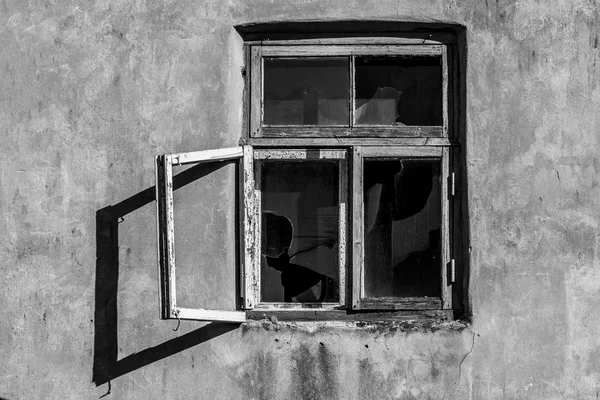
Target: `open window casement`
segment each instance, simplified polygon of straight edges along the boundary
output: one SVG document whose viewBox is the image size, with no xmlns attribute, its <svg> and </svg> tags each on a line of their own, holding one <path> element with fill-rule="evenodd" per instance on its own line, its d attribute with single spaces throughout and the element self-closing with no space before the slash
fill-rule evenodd
<svg viewBox="0 0 600 400">
<path fill-rule="evenodd" d="M 244 147 L 231 147 L 222 149 L 162 155 L 156 157 L 156 188 L 157 210 L 160 312 L 162 319 L 184 319 L 193 320 L 242 322 L 246 320 L 246 313 L 241 311 L 219 309 L 218 305 L 213 309 L 209 306 L 199 307 L 195 305 L 185 304 L 180 297 L 188 293 L 177 294 L 178 273 L 182 276 L 183 270 L 176 267 L 176 245 L 175 234 L 177 227 L 175 223 L 176 205 L 174 191 L 196 179 L 188 177 L 188 182 L 180 184 L 174 184 L 176 176 L 173 172 L 175 168 L 191 167 L 186 172 L 203 164 L 216 163 L 229 160 L 238 160 L 239 169 L 243 164 L 244 156 Z M 224 288 L 207 286 L 191 287 L 187 284 L 186 290 L 194 293 L 194 298 L 197 302 L 206 304 L 221 295 L 202 293 L 202 289 L 225 293 Z M 188 275 L 192 278 L 199 276 L 205 281 L 209 281 L 215 271 L 223 271 L 224 265 L 202 264 L 198 262 L 199 267 Z M 229 275 L 230 280 L 236 280 L 239 273 L 233 265 L 232 271 L 226 271 Z M 226 300 L 237 309 L 237 299 L 235 293 L 229 293 L 235 298 Z M 186 220 L 200 219 L 192 215 L 185 215 L 179 221 L 185 224 Z M 197 197 L 208 197 L 203 201 L 210 201 L 209 196 L 202 196 L 203 187 L 198 187 Z M 188 277 L 183 278 L 179 276 L 180 286 L 186 286 Z M 227 289 L 237 291 L 236 283 L 232 282 Z M 206 208 L 198 207 L 198 213 L 204 213 Z M 238 194 L 232 192 L 232 198 L 236 199 Z M 192 198 L 191 202 L 198 202 L 198 198 Z M 242 171 L 238 171 L 239 176 L 243 176 Z M 200 282 L 209 286 L 210 282 Z M 195 235 L 200 235 L 196 228 Z M 213 271 L 205 270 L 214 267 Z M 240 257 L 244 257 L 243 250 Z"/>
</svg>

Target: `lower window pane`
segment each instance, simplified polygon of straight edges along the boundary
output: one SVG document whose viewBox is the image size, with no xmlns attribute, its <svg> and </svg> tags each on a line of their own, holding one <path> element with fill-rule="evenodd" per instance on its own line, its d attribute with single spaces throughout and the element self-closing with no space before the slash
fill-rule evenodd
<svg viewBox="0 0 600 400">
<path fill-rule="evenodd" d="M 368 159 L 364 160 L 364 236 L 365 240 L 364 257 L 365 268 L 364 275 L 364 294 L 365 298 L 384 297 L 393 297 L 440 296 L 441 276 L 440 237 L 441 223 L 441 204 L 440 159 L 399 159 Z"/>
<path fill-rule="evenodd" d="M 337 162 L 262 161 L 260 175 L 262 228 L 261 241 L 261 302 L 339 302 L 339 262 L 338 258 L 339 194 L 339 166 Z"/>
</svg>

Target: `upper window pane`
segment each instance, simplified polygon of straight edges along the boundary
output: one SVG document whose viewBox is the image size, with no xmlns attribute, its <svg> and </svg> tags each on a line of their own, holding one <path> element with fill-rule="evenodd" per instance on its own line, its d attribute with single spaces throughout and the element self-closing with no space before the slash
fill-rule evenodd
<svg viewBox="0 0 600 400">
<path fill-rule="evenodd" d="M 348 58 L 264 58 L 264 125 L 349 125 L 349 63 Z"/>
<path fill-rule="evenodd" d="M 365 239 L 364 260 L 364 294 L 366 298 L 385 297 L 397 297 L 440 296 L 441 278 L 440 234 L 441 226 L 441 204 L 440 159 L 364 159 L 364 235 Z"/>
<path fill-rule="evenodd" d="M 383 57 L 365 56 L 355 58 L 355 104 L 354 125 L 437 126 L 442 126 L 442 70 L 440 57 Z"/>
</svg>

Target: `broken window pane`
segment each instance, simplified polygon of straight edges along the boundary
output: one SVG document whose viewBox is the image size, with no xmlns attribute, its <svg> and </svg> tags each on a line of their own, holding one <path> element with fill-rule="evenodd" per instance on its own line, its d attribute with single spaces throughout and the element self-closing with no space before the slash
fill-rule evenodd
<svg viewBox="0 0 600 400">
<path fill-rule="evenodd" d="M 365 297 L 393 297 L 440 296 L 441 276 L 440 236 L 441 222 L 441 202 L 440 159 L 388 159 L 382 160 L 364 159 L 364 236 L 365 240 L 364 259 L 365 270 L 364 281 Z"/>
<path fill-rule="evenodd" d="M 442 70 L 440 57 L 381 57 L 365 56 L 355 58 L 355 114 L 354 121 L 355 125 L 438 126 L 442 125 Z"/>
<path fill-rule="evenodd" d="M 339 302 L 339 262 L 338 258 L 339 202 L 338 186 L 339 180 L 339 166 L 337 162 L 325 161 L 306 162 L 292 161 L 262 161 L 261 166 L 261 213 L 262 219 L 261 256 L 261 302 Z"/>
<path fill-rule="evenodd" d="M 264 58 L 264 124 L 269 125 L 340 125 L 349 126 L 349 63 L 347 58 Z"/>
</svg>

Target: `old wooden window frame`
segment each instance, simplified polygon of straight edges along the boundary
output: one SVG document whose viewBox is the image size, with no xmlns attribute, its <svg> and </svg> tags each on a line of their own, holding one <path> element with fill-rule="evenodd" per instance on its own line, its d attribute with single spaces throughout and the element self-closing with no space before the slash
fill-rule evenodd
<svg viewBox="0 0 600 400">
<path fill-rule="evenodd" d="M 459 205 L 454 196 L 457 191 L 460 147 L 457 138 L 457 68 L 453 45 L 439 41 L 419 38 L 388 37 L 384 38 L 361 38 L 286 40 L 247 42 L 247 78 L 248 130 L 241 140 L 241 146 L 235 148 L 163 155 L 156 158 L 157 172 L 157 200 L 161 318 L 171 318 L 241 322 L 248 318 L 261 318 L 272 315 L 294 320 L 315 319 L 385 319 L 417 314 L 451 319 L 453 310 L 462 307 L 454 289 L 457 283 L 455 257 L 460 248 Z M 267 126 L 262 123 L 263 61 L 264 57 L 321 57 L 350 56 L 350 89 L 354 94 L 354 55 L 382 56 L 386 55 L 417 56 L 429 55 L 442 58 L 442 126 L 353 126 L 354 96 L 350 96 L 349 126 Z M 260 189 L 256 183 L 259 161 L 273 157 L 281 159 L 333 158 L 340 162 L 340 242 L 344 242 L 340 255 L 340 302 L 328 304 L 266 303 L 260 301 Z M 364 158 L 416 158 L 423 157 L 440 159 L 442 168 L 442 230 L 441 298 L 386 298 L 370 299 L 364 297 L 362 250 L 362 167 Z M 242 263 L 241 270 L 241 310 L 233 311 L 185 309 L 177 307 L 175 284 L 175 264 L 172 228 L 172 179 L 171 165 L 214 161 L 239 158 L 241 182 L 240 204 L 242 209 L 240 225 Z"/>
<path fill-rule="evenodd" d="M 246 320 L 246 315 L 243 311 L 212 310 L 197 308 L 185 308 L 177 306 L 175 242 L 173 187 L 173 164 L 178 166 L 236 159 L 242 159 L 243 153 L 243 147 L 234 147 L 212 150 L 160 155 L 155 158 L 156 183 L 157 229 L 159 277 L 159 297 L 160 315 L 162 319 L 181 319 L 215 321 L 242 322 Z"/>
<path fill-rule="evenodd" d="M 394 40 L 388 38 L 384 40 L 373 39 L 371 44 L 339 44 L 334 40 L 312 41 L 320 44 L 307 44 L 311 41 L 303 41 L 304 44 L 276 41 L 250 46 L 251 81 L 250 98 L 250 138 L 291 138 L 295 137 L 310 138 L 383 138 L 387 137 L 444 138 L 448 137 L 449 115 L 448 102 L 449 84 L 449 72 L 447 46 L 437 42 L 425 44 L 423 40 L 398 39 Z M 355 58 L 362 56 L 439 57 L 441 61 L 442 75 L 442 126 L 406 126 L 354 125 Z M 348 87 L 350 92 L 349 119 L 347 126 L 326 126 L 304 125 L 271 126 L 263 124 L 264 110 L 263 94 L 264 82 L 264 58 L 327 58 L 329 57 L 347 57 L 349 61 L 349 78 Z"/>
<path fill-rule="evenodd" d="M 452 185 L 449 169 L 449 148 L 424 146 L 385 147 L 375 146 L 354 146 L 353 151 L 353 166 L 352 170 L 353 184 L 353 212 L 352 216 L 353 226 L 353 276 L 352 309 L 357 310 L 393 310 L 404 309 L 409 310 L 452 309 L 452 295 L 451 286 L 454 282 L 453 262 L 450 255 L 450 207 L 448 185 Z M 364 242 L 363 167 L 365 159 L 390 159 L 438 159 L 441 163 L 441 243 L 441 297 L 387 297 L 367 298 L 364 293 L 364 277 L 365 273 L 364 256 Z M 450 273 L 445 267 L 449 267 Z"/>
<path fill-rule="evenodd" d="M 245 195 L 251 206 L 247 206 L 244 211 L 246 226 L 252 226 L 245 235 L 246 237 L 252 235 L 255 240 L 247 243 L 246 254 L 248 255 L 246 262 L 244 308 L 249 309 L 276 310 L 280 309 L 291 310 L 303 310 L 310 308 L 317 310 L 346 309 L 346 287 L 348 268 L 348 251 L 347 247 L 348 225 L 348 151 L 344 149 L 296 149 L 254 149 L 252 157 L 253 165 L 248 167 L 247 182 L 248 191 Z M 309 163 L 313 160 L 327 160 L 337 162 L 339 168 L 338 203 L 338 229 L 339 237 L 338 249 L 339 277 L 338 281 L 339 301 L 328 303 L 302 303 L 264 302 L 260 300 L 261 286 L 260 278 L 261 270 L 261 191 L 259 182 L 261 178 L 261 164 L 263 160 L 300 161 Z M 253 236 L 250 232 L 254 232 Z"/>
</svg>

